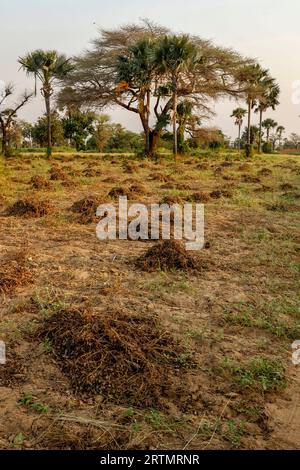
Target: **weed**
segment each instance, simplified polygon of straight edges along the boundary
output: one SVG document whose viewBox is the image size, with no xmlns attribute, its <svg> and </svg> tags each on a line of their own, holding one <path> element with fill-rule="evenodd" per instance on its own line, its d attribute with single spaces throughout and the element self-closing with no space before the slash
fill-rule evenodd
<svg viewBox="0 0 300 470">
<path fill-rule="evenodd" d="M 244 434 L 245 430 L 245 421 L 238 421 L 231 419 L 232 420 L 228 420 L 222 428 L 222 434 L 225 440 L 229 441 L 233 448 L 239 448 L 241 444 L 241 440 Z"/>
<path fill-rule="evenodd" d="M 246 388 L 259 391 L 263 393 L 273 390 L 277 390 L 285 386 L 284 368 L 282 364 L 278 359 L 272 360 L 266 357 L 258 356 L 243 365 L 238 365 L 229 360 L 224 362 L 224 367 L 228 369 L 233 376 L 235 381 L 242 390 Z"/>
<path fill-rule="evenodd" d="M 18 404 L 25 407 L 29 410 L 36 411 L 34 412 L 41 413 L 48 413 L 50 410 L 49 406 L 37 401 L 36 402 L 36 397 L 29 393 L 24 393 L 20 398 L 18 401 Z"/>
</svg>

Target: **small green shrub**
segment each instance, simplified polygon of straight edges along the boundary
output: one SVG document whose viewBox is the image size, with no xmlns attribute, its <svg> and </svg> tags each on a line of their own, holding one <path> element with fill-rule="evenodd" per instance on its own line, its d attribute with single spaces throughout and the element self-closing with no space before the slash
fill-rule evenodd
<svg viewBox="0 0 300 470">
<path fill-rule="evenodd" d="M 265 142 L 262 147 L 263 153 L 268 154 L 272 154 L 273 152 L 273 148 L 272 143 L 268 142 Z"/>
</svg>

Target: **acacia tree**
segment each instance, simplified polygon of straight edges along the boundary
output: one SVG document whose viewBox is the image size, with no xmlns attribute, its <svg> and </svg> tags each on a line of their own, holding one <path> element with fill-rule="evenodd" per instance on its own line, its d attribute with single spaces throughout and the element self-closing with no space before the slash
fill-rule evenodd
<svg viewBox="0 0 300 470">
<path fill-rule="evenodd" d="M 13 128 L 14 123 L 16 119 L 18 111 L 24 106 L 25 106 L 34 94 L 25 91 L 19 100 L 11 107 L 1 109 L 7 98 L 11 96 L 14 92 L 14 88 L 13 84 L 8 84 L 0 97 L 0 124 L 2 139 L 2 152 L 7 158 L 10 154 L 10 139 Z"/>
<path fill-rule="evenodd" d="M 155 153 L 158 141 L 162 131 L 170 122 L 171 112 L 174 107 L 174 91 L 170 85 L 170 70 L 158 68 L 156 60 L 153 64 L 152 57 L 156 58 L 156 52 L 160 42 L 168 35 L 168 31 L 164 28 L 146 23 L 139 25 L 128 25 L 112 31 L 101 30 L 100 37 L 94 41 L 92 50 L 75 59 L 75 69 L 65 81 L 65 86 L 72 88 L 73 100 L 80 102 L 85 106 L 91 106 L 99 109 L 110 106 L 119 106 L 138 115 L 141 121 L 145 134 L 145 153 L 151 156 Z M 190 41 L 197 50 L 197 59 L 193 65 L 192 69 L 182 68 L 176 82 L 176 99 L 182 99 L 187 98 L 192 101 L 195 108 L 202 107 L 211 98 L 216 98 L 229 93 L 235 96 L 242 91 L 237 77 L 233 72 L 245 62 L 239 55 L 230 50 L 219 48 L 209 42 L 193 36 Z M 176 109 L 172 116 L 176 116 Z"/>
<path fill-rule="evenodd" d="M 51 97 L 53 93 L 53 89 L 54 83 L 61 80 L 66 77 L 68 73 L 73 69 L 69 59 L 67 59 L 65 55 L 60 54 L 56 51 L 44 51 L 39 49 L 30 53 L 23 57 L 20 57 L 18 61 L 21 65 L 28 75 L 33 75 L 35 79 L 35 93 L 36 95 L 37 79 L 39 79 L 42 84 L 41 93 L 45 101 L 47 120 L 47 157 L 51 157 L 52 151 L 51 126 Z"/>
<path fill-rule="evenodd" d="M 241 145 L 241 127 L 243 123 L 243 119 L 247 112 L 246 110 L 240 107 L 236 108 L 236 110 L 235 108 L 230 116 L 235 118 L 235 125 L 239 126 L 238 127 L 238 148 L 240 151 Z"/>
<path fill-rule="evenodd" d="M 105 114 L 101 114 L 101 115 L 96 116 L 94 122 L 94 127 L 93 136 L 95 140 L 97 147 L 97 148 L 100 153 L 103 152 L 112 134 L 112 129 L 110 123 L 110 118 L 109 116 Z"/>
</svg>

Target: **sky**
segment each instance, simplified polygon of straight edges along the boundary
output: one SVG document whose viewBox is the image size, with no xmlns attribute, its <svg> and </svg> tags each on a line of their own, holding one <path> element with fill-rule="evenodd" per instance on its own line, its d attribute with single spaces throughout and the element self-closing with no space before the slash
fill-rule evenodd
<svg viewBox="0 0 300 470">
<path fill-rule="evenodd" d="M 285 127 L 287 135 L 293 132 L 300 133 L 300 30 L 299 26 L 300 10 L 300 0 L 146 0 L 4 0 L 0 0 L 0 82 L 15 82 L 16 92 L 21 93 L 25 88 L 33 89 L 33 82 L 19 68 L 17 58 L 37 48 L 48 49 L 55 49 L 70 56 L 80 53 L 89 46 L 91 40 L 97 36 L 99 27 L 114 28 L 125 23 L 137 22 L 142 18 L 147 18 L 155 22 L 168 27 L 175 32 L 196 34 L 206 39 L 210 39 L 220 46 L 231 47 L 244 55 L 256 58 L 264 68 L 268 68 L 281 87 L 280 105 L 275 112 L 270 111 L 266 114 Z M 237 130 L 230 115 L 233 109 L 242 103 L 226 100 L 215 104 L 216 116 L 207 124 L 220 127 L 231 139 L 236 137 Z M 111 114 L 114 121 L 119 122 L 131 130 L 141 131 L 139 120 L 133 113 L 116 109 Z M 42 99 L 38 97 L 18 114 L 20 118 L 33 121 L 45 111 Z M 254 125 L 258 116 L 254 116 Z"/>
</svg>

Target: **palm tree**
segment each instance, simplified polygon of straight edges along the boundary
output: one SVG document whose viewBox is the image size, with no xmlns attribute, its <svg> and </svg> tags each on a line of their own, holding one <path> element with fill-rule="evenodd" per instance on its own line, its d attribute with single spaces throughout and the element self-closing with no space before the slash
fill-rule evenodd
<svg viewBox="0 0 300 470">
<path fill-rule="evenodd" d="M 267 135 L 267 142 L 269 142 L 270 138 L 270 130 L 273 129 L 278 126 L 278 123 L 274 120 L 270 118 L 268 118 L 262 122 L 262 127 L 266 129 Z"/>
<path fill-rule="evenodd" d="M 282 140 L 282 136 L 285 131 L 285 127 L 281 125 L 277 127 L 276 132 L 276 133 L 278 137 L 279 142 L 279 146 L 281 149 Z"/>
<path fill-rule="evenodd" d="M 247 114 L 247 110 L 244 109 L 240 107 L 234 109 L 231 116 L 235 118 L 235 125 L 239 126 L 238 127 L 238 148 L 240 151 L 241 145 L 241 127 L 243 123 L 243 119 L 246 114 Z"/>
<path fill-rule="evenodd" d="M 172 121 L 173 125 L 173 152 L 175 160 L 176 160 L 178 150 L 177 131 L 177 115 L 178 93 L 178 83 L 180 76 L 189 70 L 196 61 L 196 48 L 194 44 L 187 35 L 177 36 L 166 36 L 160 40 L 156 52 L 156 58 L 157 70 L 161 73 L 165 74 L 170 77 L 170 87 L 172 91 L 173 111 Z"/>
<path fill-rule="evenodd" d="M 155 42 L 151 39 L 147 38 L 141 40 L 136 43 L 129 46 L 127 55 L 121 55 L 117 57 L 117 76 L 118 86 L 116 90 L 118 92 L 126 90 L 133 93 L 132 102 L 137 100 L 137 105 L 145 134 L 145 152 L 147 156 L 150 155 L 150 123 L 151 101 L 151 86 L 155 70 Z M 132 92 L 133 89 L 137 91 Z"/>
<path fill-rule="evenodd" d="M 280 89 L 278 85 L 273 78 L 269 77 L 265 77 L 265 78 L 262 82 L 262 86 L 265 90 L 258 100 L 257 109 L 256 107 L 255 112 L 259 112 L 259 135 L 258 152 L 261 153 L 262 133 L 262 127 L 263 113 L 267 111 L 270 108 L 274 110 L 279 103 L 278 97 L 280 93 Z"/>
<path fill-rule="evenodd" d="M 268 70 L 262 69 L 259 64 L 252 64 L 241 67 L 238 71 L 237 76 L 239 81 L 244 87 L 244 92 L 246 97 L 246 101 L 248 106 L 248 123 L 247 127 L 248 131 L 247 135 L 246 154 L 247 157 L 251 156 L 252 152 L 251 137 L 251 112 L 255 104 L 255 101 L 261 97 L 264 91 L 263 83 L 269 77 Z"/>
<path fill-rule="evenodd" d="M 180 102 L 177 107 L 177 120 L 178 124 L 177 133 L 177 140 L 178 150 L 180 154 L 183 154 L 185 150 L 185 134 L 186 128 L 188 121 L 192 119 L 193 107 L 193 103 L 187 99 Z"/>
<path fill-rule="evenodd" d="M 42 84 L 41 93 L 45 101 L 47 120 L 47 157 L 51 157 L 52 151 L 51 124 L 51 107 L 50 100 L 53 93 L 53 85 L 55 81 L 59 81 L 66 77 L 68 73 L 73 69 L 69 59 L 67 59 L 65 55 L 60 54 L 56 51 L 50 51 L 36 50 L 23 57 L 20 57 L 18 61 L 21 65 L 28 75 L 33 75 L 35 79 L 35 93 L 36 95 L 37 81 L 38 78 Z"/>
</svg>

